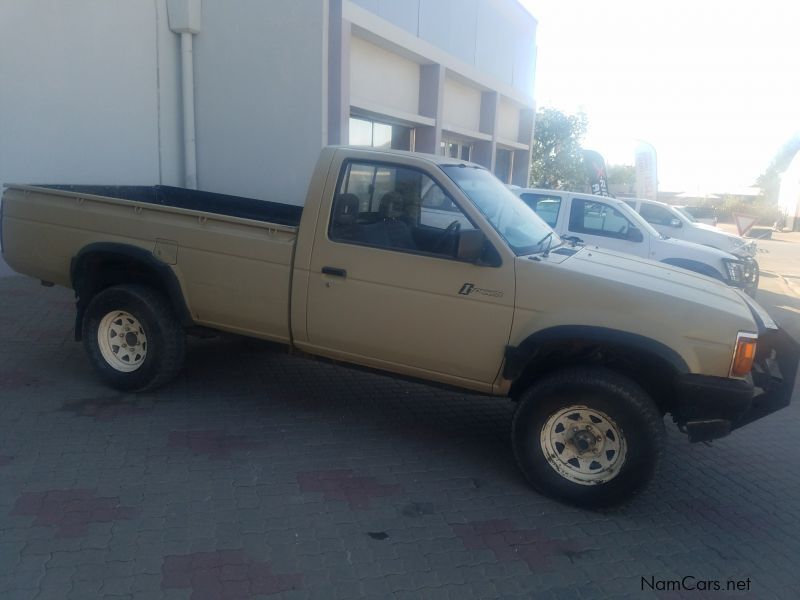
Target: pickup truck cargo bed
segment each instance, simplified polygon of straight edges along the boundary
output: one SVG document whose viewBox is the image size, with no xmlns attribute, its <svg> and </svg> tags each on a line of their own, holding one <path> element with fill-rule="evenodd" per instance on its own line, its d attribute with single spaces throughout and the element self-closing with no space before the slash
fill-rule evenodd
<svg viewBox="0 0 800 600">
<path fill-rule="evenodd" d="M 148 186 L 66 185 L 54 184 L 37 186 L 50 189 L 108 197 L 199 211 L 291 226 L 295 227 L 299 225 L 303 207 L 299 206 L 217 193 L 162 185 Z"/>
<path fill-rule="evenodd" d="M 176 303 L 183 304 L 184 320 L 200 325 L 282 342 L 288 341 L 290 336 L 287 322 L 291 260 L 302 207 L 233 196 L 165 186 L 11 185 L 4 195 L 3 216 L 3 246 L 6 260 L 13 269 L 53 283 L 76 288 L 75 272 L 82 256 L 124 247 L 133 249 L 157 265 L 167 265 L 174 273 Z M 132 268 L 128 263 L 118 265 L 116 279 L 123 280 L 122 272 Z"/>
</svg>

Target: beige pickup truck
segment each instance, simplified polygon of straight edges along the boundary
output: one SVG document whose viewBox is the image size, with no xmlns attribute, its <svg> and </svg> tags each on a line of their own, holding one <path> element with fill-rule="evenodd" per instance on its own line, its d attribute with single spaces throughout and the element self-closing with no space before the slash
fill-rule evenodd
<svg viewBox="0 0 800 600">
<path fill-rule="evenodd" d="M 614 505 L 641 489 L 652 475 L 664 442 L 663 416 L 668 413 L 693 442 L 715 439 L 789 404 L 797 369 L 798 347 L 751 298 L 701 275 L 620 253 L 567 245 L 531 210 L 484 168 L 455 159 L 394 151 L 333 147 L 323 149 L 311 179 L 304 207 L 170 187 L 8 186 L 1 205 L 3 258 L 15 271 L 76 290 L 76 332 L 99 375 L 113 387 L 136 392 L 165 384 L 181 369 L 186 333 L 210 328 L 279 342 L 307 354 L 518 402 L 511 439 L 521 469 L 534 488 L 584 507 Z"/>
</svg>

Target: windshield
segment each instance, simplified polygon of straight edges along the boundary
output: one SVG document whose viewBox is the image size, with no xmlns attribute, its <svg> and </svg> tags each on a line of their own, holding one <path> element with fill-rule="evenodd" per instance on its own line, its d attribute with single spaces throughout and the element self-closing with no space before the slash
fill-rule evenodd
<svg viewBox="0 0 800 600">
<path fill-rule="evenodd" d="M 693 222 L 697 222 L 697 221 L 691 213 L 683 207 L 673 207 L 675 211 L 676 211 L 682 214 L 688 221 Z"/>
<path fill-rule="evenodd" d="M 633 209 L 625 201 L 617 201 L 616 206 L 617 210 L 622 213 L 635 224 L 636 227 L 656 238 L 666 239 L 666 236 L 661 234 L 637 212 Z"/>
<path fill-rule="evenodd" d="M 456 184 L 484 216 L 517 256 L 543 251 L 561 245 L 561 240 L 541 218 L 493 175 L 484 168 L 462 165 L 441 165 L 442 169 Z"/>
</svg>

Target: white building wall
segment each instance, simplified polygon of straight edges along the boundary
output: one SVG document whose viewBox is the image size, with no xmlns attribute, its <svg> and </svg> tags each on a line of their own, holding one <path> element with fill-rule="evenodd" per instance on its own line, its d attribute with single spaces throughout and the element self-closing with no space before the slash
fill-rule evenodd
<svg viewBox="0 0 800 600">
<path fill-rule="evenodd" d="M 519 137 L 520 119 L 520 107 L 509 101 L 507 98 L 500 97 L 498 107 L 497 132 L 497 137 L 509 141 L 517 142 Z"/>
<path fill-rule="evenodd" d="M 159 152 L 159 136 L 175 135 L 168 113 L 175 110 L 177 86 L 171 85 L 168 71 L 175 61 L 162 62 L 160 87 L 158 63 L 160 53 L 168 53 L 172 34 L 167 30 L 165 2 L 110 2 L 99 0 L 64 2 L 60 0 L 1 0 L 0 11 L 0 183 L 19 182 L 129 184 L 179 183 L 176 178 L 179 159 L 173 153 Z"/>
<path fill-rule="evenodd" d="M 449 53 L 453 56 L 508 85 L 512 86 L 521 93 L 532 97 L 533 93 L 535 62 L 535 40 L 536 20 L 515 0 L 351 0 L 354 4 L 379 16 L 389 22 Z"/>
<path fill-rule="evenodd" d="M 420 65 L 357 37 L 352 37 L 350 43 L 350 89 L 351 103 L 355 105 L 372 105 L 414 114 L 419 113 Z"/>
<path fill-rule="evenodd" d="M 194 39 L 195 58 L 196 118 L 198 185 L 199 189 L 294 204 L 302 204 L 315 162 L 327 136 L 327 2 L 323 0 L 236 0 L 204 0 L 202 30 Z"/>
<path fill-rule="evenodd" d="M 179 35 L 170 32 L 165 0 L 0 0 L 0 183 L 11 182 L 184 185 Z M 333 0 L 202 0 L 202 30 L 194 37 L 196 133 L 198 182 L 201 189 L 301 204 L 319 148 L 327 141 L 328 95 L 328 10 Z M 499 84 L 526 88 L 533 85 L 532 53 L 519 50 L 533 44 L 536 22 L 513 0 L 352 0 L 381 17 L 390 29 L 408 33 L 408 45 L 443 50 L 439 63 L 449 54 L 478 74 L 497 75 Z M 387 107 L 414 117 L 419 111 L 421 57 L 356 36 L 347 55 L 354 65 L 346 85 L 354 101 L 364 95 L 377 107 Z M 471 132 L 479 128 L 483 84 L 446 86 L 441 121 Z M 517 39 L 509 56 L 499 56 L 493 48 L 499 36 Z M 420 118 L 415 122 L 431 128 L 433 120 Z"/>
<path fill-rule="evenodd" d="M 480 127 L 481 101 L 481 91 L 473 87 L 467 86 L 450 78 L 446 78 L 444 87 L 442 128 L 446 130 L 465 130 L 475 132 L 479 131 Z"/>
</svg>

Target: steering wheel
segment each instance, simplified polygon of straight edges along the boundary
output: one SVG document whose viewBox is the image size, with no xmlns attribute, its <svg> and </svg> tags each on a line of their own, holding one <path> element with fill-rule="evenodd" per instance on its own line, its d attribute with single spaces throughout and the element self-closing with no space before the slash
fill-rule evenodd
<svg viewBox="0 0 800 600">
<path fill-rule="evenodd" d="M 433 252 L 436 253 L 440 253 L 444 250 L 449 239 L 452 235 L 460 231 L 461 225 L 460 221 L 455 220 L 449 224 L 439 237 L 434 245 Z"/>
</svg>

